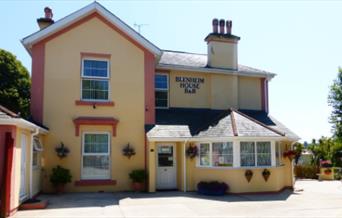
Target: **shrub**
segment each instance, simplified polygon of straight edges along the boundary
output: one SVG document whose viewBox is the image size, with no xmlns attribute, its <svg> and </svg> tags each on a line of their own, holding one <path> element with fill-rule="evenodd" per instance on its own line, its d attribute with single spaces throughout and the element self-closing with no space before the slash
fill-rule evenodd
<svg viewBox="0 0 342 218">
<path fill-rule="evenodd" d="M 197 187 L 198 193 L 206 195 L 213 195 L 217 196 L 219 195 L 223 195 L 229 190 L 229 186 L 226 183 L 222 182 L 215 181 L 207 182 L 202 181 L 198 183 Z"/>
<path fill-rule="evenodd" d="M 298 178 L 303 178 L 316 179 L 318 178 L 317 174 L 318 172 L 318 168 L 315 166 L 308 166 L 296 165 L 294 169 L 295 176 Z"/>
<path fill-rule="evenodd" d="M 130 179 L 135 183 L 135 182 L 137 183 L 141 183 L 145 182 L 146 174 L 145 170 L 141 169 L 137 170 L 133 170 L 129 175 Z"/>
<path fill-rule="evenodd" d="M 52 169 L 52 174 L 50 176 L 50 182 L 55 186 L 62 185 L 71 182 L 71 179 L 72 177 L 69 169 L 66 169 L 58 165 L 58 166 Z"/>
</svg>

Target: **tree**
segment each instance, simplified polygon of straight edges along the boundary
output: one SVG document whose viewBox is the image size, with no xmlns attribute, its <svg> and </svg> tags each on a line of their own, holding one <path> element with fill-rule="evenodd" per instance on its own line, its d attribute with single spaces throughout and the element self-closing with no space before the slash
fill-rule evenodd
<svg viewBox="0 0 342 218">
<path fill-rule="evenodd" d="M 342 157 L 342 142 L 334 138 L 321 137 L 318 141 L 318 144 L 315 139 L 312 142 L 308 147 L 308 149 L 312 152 L 313 156 L 312 163 L 313 161 L 313 165 L 319 166 L 320 162 L 320 160 L 331 160 L 333 165 L 336 166 L 341 167 L 342 165 L 342 161 L 341 157 Z"/>
<path fill-rule="evenodd" d="M 328 97 L 328 102 L 329 104 L 332 108 L 332 113 L 330 117 L 330 123 L 332 123 L 332 125 L 334 136 L 338 138 L 338 139 L 342 139 L 342 70 L 340 67 L 339 70 L 337 77 L 330 88 L 330 93 Z"/>
<path fill-rule="evenodd" d="M 0 49 L 0 104 L 17 113 L 18 111 L 22 117 L 27 118 L 29 117 L 30 99 L 30 85 L 31 87 L 30 77 L 28 71 L 16 57 L 11 53 L 5 50 Z"/>
</svg>

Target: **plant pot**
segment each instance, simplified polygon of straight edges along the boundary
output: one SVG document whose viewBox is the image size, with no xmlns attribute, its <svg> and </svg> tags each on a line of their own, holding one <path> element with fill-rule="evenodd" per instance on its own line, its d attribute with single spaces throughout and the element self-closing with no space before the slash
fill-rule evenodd
<svg viewBox="0 0 342 218">
<path fill-rule="evenodd" d="M 263 175 L 264 180 L 267 182 L 270 176 L 269 174 L 264 174 L 266 175 Z"/>
<path fill-rule="evenodd" d="M 248 182 L 248 184 L 251 180 L 253 176 L 253 172 L 250 170 L 246 170 L 245 173 L 245 177 Z"/>
<path fill-rule="evenodd" d="M 133 191 L 138 192 L 144 191 L 145 187 L 145 183 L 135 182 L 133 182 L 131 186 Z"/>
<path fill-rule="evenodd" d="M 61 194 L 65 192 L 65 184 L 59 184 L 55 186 L 55 189 L 57 194 Z"/>
</svg>

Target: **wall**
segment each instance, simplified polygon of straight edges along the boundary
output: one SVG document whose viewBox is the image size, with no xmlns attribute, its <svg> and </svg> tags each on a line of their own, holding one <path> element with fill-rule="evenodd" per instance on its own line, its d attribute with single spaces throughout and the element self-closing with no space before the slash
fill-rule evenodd
<svg viewBox="0 0 342 218">
<path fill-rule="evenodd" d="M 208 62 L 209 66 L 214 67 L 220 68 L 237 69 L 238 67 L 238 51 L 237 46 L 238 48 L 237 42 L 233 42 L 233 41 L 229 42 L 210 40 L 208 43 Z"/>
<path fill-rule="evenodd" d="M 144 52 L 124 37 L 115 31 L 97 17 L 94 17 L 47 42 L 45 46 L 44 105 L 44 123 L 51 130 L 45 141 L 46 147 L 43 153 L 45 166 L 43 190 L 50 192 L 52 188 L 48 180 L 52 168 L 59 164 L 71 170 L 73 178 L 71 183 L 67 185 L 66 191 L 97 191 L 102 190 L 106 191 L 123 190 L 129 189 L 129 182 L 128 174 L 133 168 L 144 168 Z M 72 120 L 80 116 L 95 117 L 112 117 L 119 120 L 115 137 L 111 137 L 111 154 L 112 160 L 111 165 L 112 179 L 117 180 L 117 185 L 113 186 L 81 187 L 75 187 L 74 182 L 80 180 L 81 158 L 81 140 L 83 131 L 113 131 L 109 126 L 81 126 L 80 136 L 75 136 L 75 128 Z M 92 105 L 84 106 L 76 105 L 75 101 L 80 99 L 80 78 L 81 52 L 87 52 L 105 54 L 110 54 L 110 100 L 114 102 L 114 106 L 98 106 L 94 109 Z M 60 160 L 53 149 L 62 142 L 70 149 L 69 157 Z M 121 155 L 123 146 L 129 143 L 136 149 L 136 155 L 129 160 Z"/>
<path fill-rule="evenodd" d="M 246 77 L 239 77 L 238 84 L 238 94 L 239 108 L 244 109 L 257 110 L 261 110 L 262 108 L 262 104 L 261 106 L 262 101 L 261 90 L 261 85 L 260 78 Z"/>
</svg>

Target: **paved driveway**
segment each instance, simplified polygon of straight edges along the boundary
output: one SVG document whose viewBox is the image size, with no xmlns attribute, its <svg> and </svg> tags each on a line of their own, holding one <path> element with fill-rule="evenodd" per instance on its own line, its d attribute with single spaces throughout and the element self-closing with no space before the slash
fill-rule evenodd
<svg viewBox="0 0 342 218">
<path fill-rule="evenodd" d="M 44 195 L 39 198 L 44 199 L 48 199 L 50 203 L 47 209 L 43 210 L 20 211 L 16 213 L 14 217 L 18 218 L 29 217 L 87 217 L 91 218 L 114 217 L 144 217 L 148 218 L 159 217 L 337 217 L 342 218 L 342 183 L 339 181 L 326 181 L 322 182 L 310 181 L 297 181 L 296 186 L 296 190 L 303 189 L 303 191 L 297 191 L 293 193 L 287 190 L 278 194 L 254 195 L 229 195 L 222 197 L 206 197 L 198 195 L 194 193 L 168 192 L 139 194 L 129 193 L 81 193 L 65 194 L 60 196 L 50 195 Z"/>
</svg>

